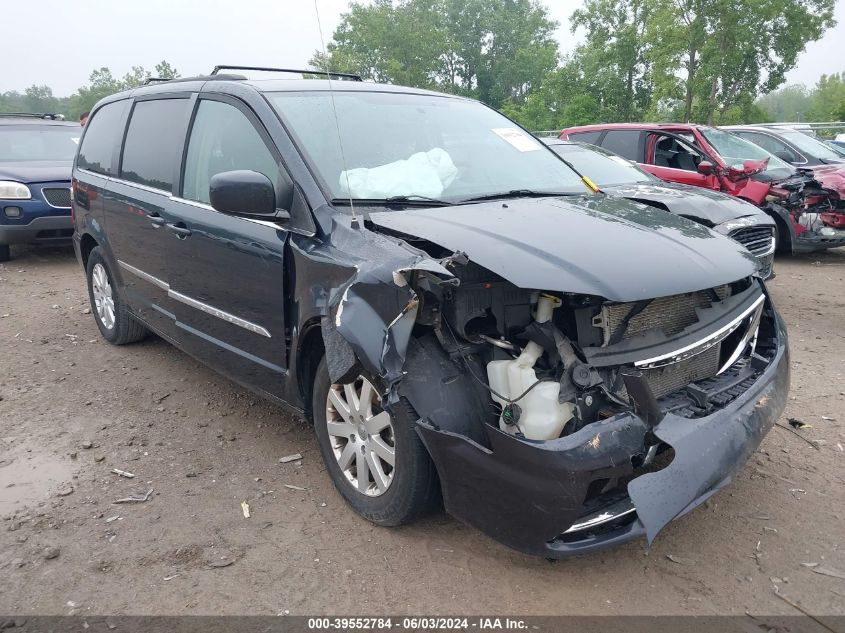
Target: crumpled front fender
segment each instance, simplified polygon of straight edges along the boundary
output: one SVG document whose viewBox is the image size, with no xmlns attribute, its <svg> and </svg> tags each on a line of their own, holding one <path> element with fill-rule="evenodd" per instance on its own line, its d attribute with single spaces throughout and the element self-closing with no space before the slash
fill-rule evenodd
<svg viewBox="0 0 845 633">
<path fill-rule="evenodd" d="M 392 239 L 366 229 L 352 226 L 349 218 L 343 216 L 335 219 L 331 233 L 332 241 L 324 250 L 323 257 L 355 262 L 349 277 L 328 292 L 327 314 L 320 320 L 331 382 L 348 382 L 361 367 L 383 392 L 401 379 L 409 341 L 419 308 L 419 298 L 410 284 L 410 278 L 415 273 L 429 276 L 439 281 L 457 282 L 451 272 L 423 252 L 398 239 Z"/>
</svg>

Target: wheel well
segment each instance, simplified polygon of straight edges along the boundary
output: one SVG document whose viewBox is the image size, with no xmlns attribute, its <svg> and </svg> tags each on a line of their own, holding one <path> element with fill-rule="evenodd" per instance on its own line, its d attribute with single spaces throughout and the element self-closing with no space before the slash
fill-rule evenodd
<svg viewBox="0 0 845 633">
<path fill-rule="evenodd" d="M 80 248 L 82 259 L 83 268 L 87 269 L 88 258 L 91 252 L 98 244 L 96 240 L 89 234 L 82 235 L 80 242 Z"/>
<path fill-rule="evenodd" d="M 777 252 L 788 254 L 792 252 L 792 235 L 789 227 L 784 219 L 776 213 L 769 214 L 776 221 L 777 239 Z"/>
<path fill-rule="evenodd" d="M 313 421 L 311 403 L 313 386 L 318 366 L 324 355 L 325 349 L 319 320 L 315 319 L 307 323 L 303 328 L 298 347 L 297 362 L 297 372 L 298 384 L 307 418 Z"/>
</svg>

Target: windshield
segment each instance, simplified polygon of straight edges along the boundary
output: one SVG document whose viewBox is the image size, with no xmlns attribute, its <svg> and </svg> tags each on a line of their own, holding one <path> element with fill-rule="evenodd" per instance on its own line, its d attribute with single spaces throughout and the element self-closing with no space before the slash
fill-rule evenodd
<svg viewBox="0 0 845 633">
<path fill-rule="evenodd" d="M 789 130 L 791 131 L 779 131 L 780 136 L 795 146 L 804 153 L 821 160 L 840 160 L 842 156 L 823 143 L 801 132 Z"/>
<path fill-rule="evenodd" d="M 824 143 L 835 152 L 836 152 L 839 157 L 845 157 L 845 144 L 839 145 L 837 141 L 833 141 L 829 140 Z"/>
<path fill-rule="evenodd" d="M 580 173 L 588 177 L 600 187 L 653 181 L 657 179 L 641 169 L 628 160 L 622 157 L 597 147 L 590 147 L 580 144 L 550 144 L 551 149 L 569 163 Z"/>
<path fill-rule="evenodd" d="M 45 161 L 72 161 L 74 157 L 82 132 L 82 128 L 74 126 L 42 126 L 20 125 L 8 126 L 4 125 L 0 127 L 0 161 L 10 162 Z"/>
<path fill-rule="evenodd" d="M 278 111 L 333 198 L 345 198 L 381 200 L 398 196 L 434 198 L 451 202 L 517 190 L 537 192 L 584 194 L 588 191 L 578 176 L 539 141 L 493 110 L 477 102 L 449 97 L 379 92 L 334 91 L 337 119 L 335 123 L 330 92 L 325 91 L 268 93 L 269 99 Z M 338 144 L 338 129 L 343 145 Z"/>
<path fill-rule="evenodd" d="M 782 170 L 791 173 L 795 170 L 788 164 L 761 147 L 734 134 L 711 128 L 702 128 L 701 132 L 725 162 L 730 166 L 736 166 L 741 169 L 744 161 L 770 159 L 766 171 L 767 172 Z"/>
</svg>

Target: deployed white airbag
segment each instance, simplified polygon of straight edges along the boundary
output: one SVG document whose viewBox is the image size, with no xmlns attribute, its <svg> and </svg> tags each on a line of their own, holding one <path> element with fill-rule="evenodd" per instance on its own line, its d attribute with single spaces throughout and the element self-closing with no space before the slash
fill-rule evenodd
<svg viewBox="0 0 845 633">
<path fill-rule="evenodd" d="M 434 148 L 428 151 L 416 153 L 406 159 L 372 168 L 357 168 L 341 172 L 339 182 L 342 194 L 355 198 L 385 198 L 393 196 L 415 196 L 438 197 L 453 181 L 458 171 L 448 153 L 441 148 Z"/>
</svg>

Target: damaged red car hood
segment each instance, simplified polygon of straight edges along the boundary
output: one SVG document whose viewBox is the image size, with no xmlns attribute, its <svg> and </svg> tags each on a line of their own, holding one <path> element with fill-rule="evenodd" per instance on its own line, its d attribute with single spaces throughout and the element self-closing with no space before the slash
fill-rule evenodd
<svg viewBox="0 0 845 633">
<path fill-rule="evenodd" d="M 812 168 L 811 172 L 816 181 L 823 187 L 837 193 L 840 200 L 845 200 L 845 165 L 826 165 L 822 166 L 816 166 Z"/>
<path fill-rule="evenodd" d="M 732 282 L 753 274 L 757 268 L 755 258 L 738 243 L 692 221 L 625 200 L 597 195 L 585 197 L 521 199 L 433 208 L 370 213 L 369 220 L 376 225 L 405 235 L 424 239 L 451 250 L 465 252 L 470 259 L 519 287 L 594 295 L 610 300 L 627 302 L 694 291 Z"/>
</svg>

